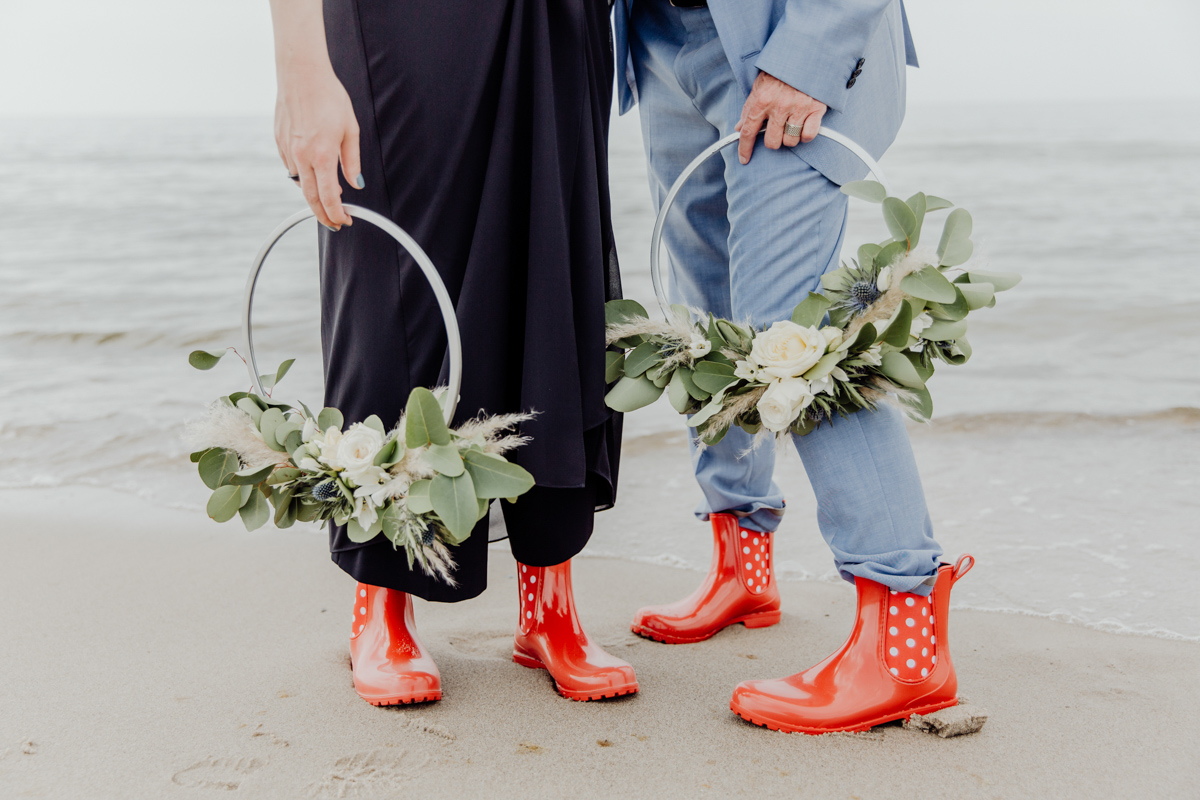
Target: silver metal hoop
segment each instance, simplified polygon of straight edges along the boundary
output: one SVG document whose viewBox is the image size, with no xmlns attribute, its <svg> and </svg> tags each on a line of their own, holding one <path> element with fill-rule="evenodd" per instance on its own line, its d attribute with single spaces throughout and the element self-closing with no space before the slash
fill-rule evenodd
<svg viewBox="0 0 1200 800">
<path fill-rule="evenodd" d="M 657 301 L 664 316 L 670 319 L 669 303 L 662 282 L 660 259 L 661 242 L 666 216 L 685 182 L 706 160 L 726 147 L 739 141 L 740 133 L 733 133 L 721 139 L 704 150 L 684 169 L 674 183 L 663 202 L 655 222 L 651 239 L 650 266 L 653 286 Z M 887 190 L 888 184 L 883 172 L 877 162 L 860 145 L 837 131 L 822 126 L 817 134 L 826 137 L 848 149 L 866 165 L 871 175 Z"/>
<path fill-rule="evenodd" d="M 371 210 L 346 203 L 343 207 L 352 217 L 374 224 L 388 234 L 413 257 L 434 293 L 444 322 L 448 343 L 450 365 L 448 402 L 444 403 L 444 411 L 447 424 L 453 419 L 461 389 L 462 371 L 462 352 L 460 336 L 453 304 L 437 270 L 427 255 L 409 234 L 389 219 Z M 259 395 L 266 395 L 260 381 L 253 341 L 252 324 L 252 312 L 255 288 L 263 263 L 277 242 L 292 228 L 315 215 L 309 208 L 294 214 L 285 220 L 269 235 L 256 256 L 247 281 L 243 304 L 242 322 L 243 346 L 247 356 L 246 362 L 252 383 Z"/>
</svg>

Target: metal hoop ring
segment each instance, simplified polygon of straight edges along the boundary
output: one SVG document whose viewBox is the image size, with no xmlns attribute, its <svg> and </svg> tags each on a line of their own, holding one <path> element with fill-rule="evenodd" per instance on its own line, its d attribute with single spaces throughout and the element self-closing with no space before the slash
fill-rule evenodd
<svg viewBox="0 0 1200 800">
<path fill-rule="evenodd" d="M 450 369 L 448 402 L 443 405 L 447 424 L 453 419 L 461 389 L 462 371 L 462 352 L 460 336 L 453 304 L 437 270 L 427 255 L 409 234 L 389 219 L 368 209 L 346 203 L 343 207 L 352 217 L 374 224 L 388 234 L 413 257 L 434 292 L 444 322 L 448 343 Z M 243 346 L 247 356 L 246 363 L 253 386 L 260 395 L 266 395 L 259 378 L 252 329 L 252 312 L 255 288 L 263 263 L 277 242 L 292 228 L 315 215 L 310 208 L 296 213 L 285 220 L 270 234 L 258 252 L 248 277 L 244 296 L 242 319 Z"/>
<path fill-rule="evenodd" d="M 666 217 L 682 187 L 687 180 L 707 159 L 740 139 L 740 133 L 733 133 L 721 139 L 701 152 L 681 173 L 672 186 L 661 207 L 655 222 L 651 239 L 650 267 L 653 286 L 657 301 L 664 316 L 670 319 L 669 304 L 662 282 L 660 260 L 661 241 Z M 823 127 L 818 131 L 818 135 L 826 137 L 848 149 L 866 165 L 871 175 L 887 189 L 887 181 L 879 165 L 860 145 L 837 131 Z"/>
</svg>

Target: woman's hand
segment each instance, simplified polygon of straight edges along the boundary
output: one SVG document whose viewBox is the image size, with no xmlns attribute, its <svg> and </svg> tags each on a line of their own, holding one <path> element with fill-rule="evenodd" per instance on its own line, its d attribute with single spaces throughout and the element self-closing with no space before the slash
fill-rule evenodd
<svg viewBox="0 0 1200 800">
<path fill-rule="evenodd" d="M 337 174 L 339 160 L 348 184 L 360 189 L 365 185 L 361 174 L 359 150 L 359 129 L 349 96 L 333 71 L 326 46 L 320 0 L 272 0 L 278 89 L 275 116 L 275 138 L 280 155 L 291 175 L 298 176 L 302 193 L 319 221 L 334 230 L 352 223 L 352 219 L 342 206 L 342 191 Z"/>
</svg>

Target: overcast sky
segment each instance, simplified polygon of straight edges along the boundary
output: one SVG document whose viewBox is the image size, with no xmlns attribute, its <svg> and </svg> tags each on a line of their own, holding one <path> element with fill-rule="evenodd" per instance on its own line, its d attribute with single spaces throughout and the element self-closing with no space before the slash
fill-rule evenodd
<svg viewBox="0 0 1200 800">
<path fill-rule="evenodd" d="M 81 114 L 88 115 L 270 114 L 274 89 L 268 0 L 0 0 L 0 116 Z M 1129 114 L 1140 100 L 1200 97 L 1200 1 L 1184 0 L 910 0 L 908 10 L 923 68 L 910 74 L 910 102 L 1112 99 L 1115 113 Z"/>
</svg>

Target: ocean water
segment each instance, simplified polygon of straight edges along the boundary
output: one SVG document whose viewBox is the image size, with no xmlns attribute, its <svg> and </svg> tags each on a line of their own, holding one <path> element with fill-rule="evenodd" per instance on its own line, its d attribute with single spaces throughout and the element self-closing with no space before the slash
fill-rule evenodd
<svg viewBox="0 0 1200 800">
<path fill-rule="evenodd" d="M 915 108 L 883 164 L 897 193 L 924 191 L 952 199 L 974 214 L 978 257 L 992 269 L 1022 272 L 1024 284 L 972 319 L 973 360 L 965 369 L 942 368 L 934 382 L 936 422 L 915 437 L 939 531 L 973 524 L 973 549 L 992 548 L 1002 568 L 964 599 L 974 607 L 1042 614 L 1102 628 L 1200 639 L 1200 604 L 1188 590 L 1200 569 L 1196 444 L 1200 337 L 1200 105 L 1139 106 L 1137 118 L 1115 117 L 1102 106 Z M 231 357 L 211 374 L 189 369 L 186 352 L 238 344 L 240 299 L 247 269 L 261 239 L 302 201 L 277 160 L 268 118 L 229 119 L 0 120 L 0 488 L 98 486 L 201 512 L 206 493 L 186 459 L 181 427 L 209 399 L 247 384 L 241 364 Z M 315 236 L 303 225 L 272 255 L 260 284 L 255 330 L 261 366 L 298 358 L 281 391 L 287 397 L 321 397 Z M 614 212 L 627 295 L 651 303 L 647 250 L 652 219 L 636 117 L 615 120 L 611 147 Z M 651 540 L 614 537 L 596 543 L 593 552 L 701 569 L 707 564 L 707 538 L 687 528 Z M 676 417 L 663 405 L 630 416 L 626 440 L 679 450 Z M 954 460 L 968 460 L 980 479 L 973 499 L 939 494 L 938 476 L 956 471 Z M 850 244 L 886 236 L 877 206 L 853 203 Z M 818 537 L 792 552 L 791 578 L 828 576 Z M 1073 586 L 1033 590 L 1039 570 L 1055 561 L 1072 566 Z M 1114 472 L 1141 493 L 1133 505 L 1117 505 L 1097 481 Z M 685 470 L 676 488 L 682 514 L 695 500 Z M 1054 521 L 1053 514 L 1096 520 L 1086 531 Z M 1070 448 L 1070 464 L 1041 458 L 1044 449 Z M 1001 508 L 979 496 L 1012 484 Z M 1137 524 L 1153 528 L 1152 541 L 1137 541 Z M 1056 487 L 1071 501 L 1054 503 Z"/>
</svg>

